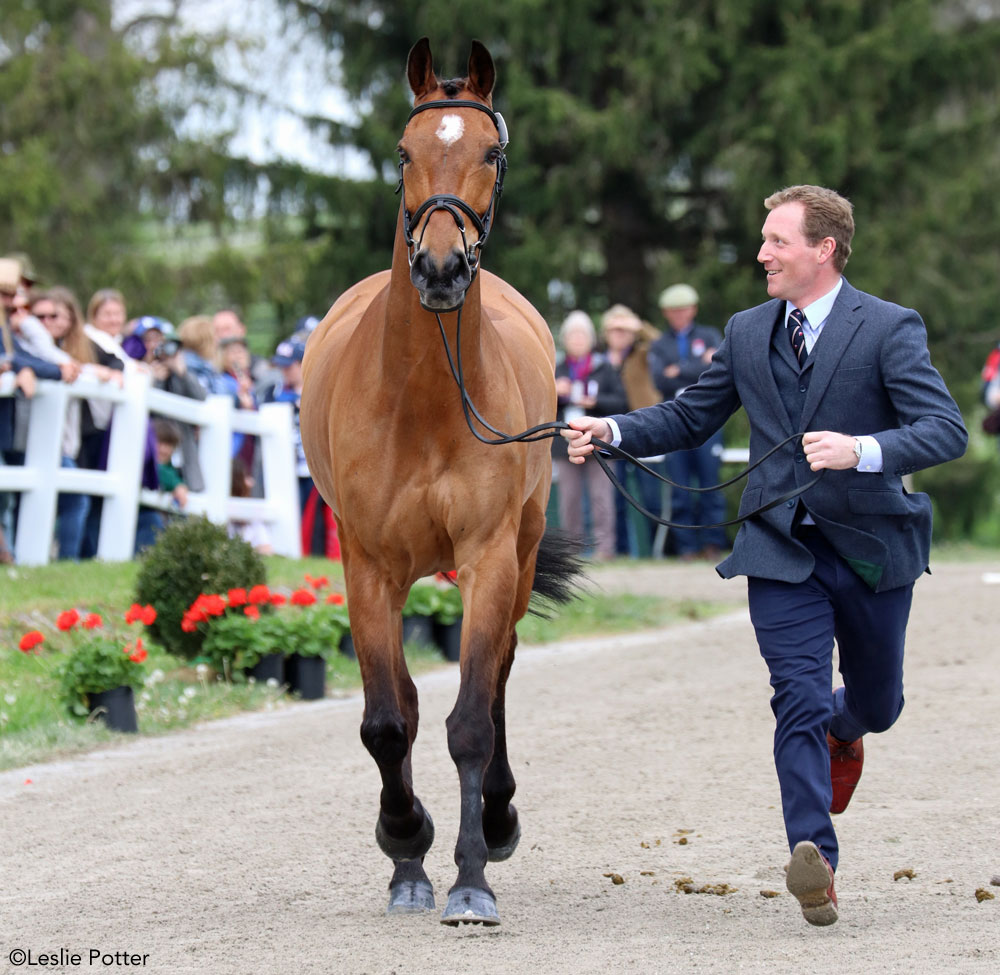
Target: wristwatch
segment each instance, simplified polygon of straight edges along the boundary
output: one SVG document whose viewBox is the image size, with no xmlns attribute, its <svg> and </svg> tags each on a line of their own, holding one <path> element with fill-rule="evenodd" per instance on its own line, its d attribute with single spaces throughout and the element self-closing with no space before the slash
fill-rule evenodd
<svg viewBox="0 0 1000 975">
<path fill-rule="evenodd" d="M 860 439 L 856 438 L 854 440 L 854 453 L 857 459 L 857 463 L 854 467 L 858 467 L 860 464 L 862 456 L 862 445 Z"/>
</svg>

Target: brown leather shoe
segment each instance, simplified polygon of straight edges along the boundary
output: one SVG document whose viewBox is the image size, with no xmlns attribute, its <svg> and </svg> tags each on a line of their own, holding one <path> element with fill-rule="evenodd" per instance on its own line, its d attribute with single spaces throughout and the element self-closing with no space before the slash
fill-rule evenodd
<svg viewBox="0 0 1000 975">
<path fill-rule="evenodd" d="M 823 926 L 835 923 L 838 918 L 838 907 L 834 884 L 834 870 L 815 844 L 810 841 L 801 841 L 796 844 L 786 870 L 786 888 L 798 899 L 804 919 L 812 925 Z"/>
<path fill-rule="evenodd" d="M 843 742 L 828 733 L 827 739 L 831 760 L 831 779 L 833 790 L 830 812 L 834 814 L 842 813 L 847 807 L 862 774 L 864 757 L 863 752 L 863 739 L 859 738 L 851 742 Z"/>
</svg>

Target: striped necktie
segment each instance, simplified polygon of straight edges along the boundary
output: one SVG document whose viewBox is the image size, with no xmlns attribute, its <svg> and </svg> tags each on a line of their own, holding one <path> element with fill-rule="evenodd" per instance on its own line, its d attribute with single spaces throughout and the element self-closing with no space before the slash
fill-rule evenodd
<svg viewBox="0 0 1000 975">
<path fill-rule="evenodd" d="M 788 333 L 792 349 L 801 368 L 808 355 L 803 327 L 805 317 L 801 309 L 795 308 L 790 312 L 788 320 Z"/>
</svg>

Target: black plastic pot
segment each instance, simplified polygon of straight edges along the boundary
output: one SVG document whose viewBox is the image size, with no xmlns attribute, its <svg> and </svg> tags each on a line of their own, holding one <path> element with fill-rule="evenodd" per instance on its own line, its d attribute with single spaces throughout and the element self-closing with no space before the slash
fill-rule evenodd
<svg viewBox="0 0 1000 975">
<path fill-rule="evenodd" d="M 433 621 L 432 617 L 416 615 L 412 616 L 403 616 L 402 623 L 403 643 L 415 643 L 427 646 L 434 646 Z"/>
<path fill-rule="evenodd" d="M 323 656 L 304 656 L 296 654 L 290 657 L 286 669 L 289 693 L 298 693 L 303 700 L 314 700 L 323 698 L 325 694 L 325 682 L 326 662 Z"/>
<path fill-rule="evenodd" d="M 258 663 L 249 669 L 249 673 L 256 681 L 265 683 L 272 678 L 280 685 L 285 682 L 284 665 L 286 660 L 283 653 L 270 653 L 260 657 Z"/>
<path fill-rule="evenodd" d="M 435 641 L 447 661 L 457 662 L 460 658 L 462 616 L 453 623 L 445 624 L 435 621 L 433 629 Z"/>
<path fill-rule="evenodd" d="M 131 686 L 123 685 L 107 691 L 88 694 L 88 704 L 92 713 L 95 711 L 109 729 L 127 733 L 136 733 L 138 729 L 133 690 Z"/>
</svg>

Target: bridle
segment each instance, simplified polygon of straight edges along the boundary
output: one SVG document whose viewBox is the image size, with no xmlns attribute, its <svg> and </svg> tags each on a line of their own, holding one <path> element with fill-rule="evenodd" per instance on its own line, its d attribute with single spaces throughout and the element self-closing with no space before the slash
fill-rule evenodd
<svg viewBox="0 0 1000 975">
<path fill-rule="evenodd" d="M 488 114 L 498 130 L 501 152 L 496 164 L 497 174 L 490 202 L 482 217 L 460 197 L 450 194 L 435 194 L 426 199 L 411 216 L 406 207 L 402 159 L 399 165 L 400 176 L 396 192 L 401 193 L 404 236 L 411 268 L 422 241 L 414 239 L 412 230 L 426 214 L 442 209 L 451 215 L 460 230 L 471 272 L 470 284 L 477 274 L 482 249 L 489 235 L 507 168 L 505 149 L 508 143 L 508 132 L 502 115 L 476 101 L 444 99 L 425 103 L 414 108 L 407 119 L 407 124 L 416 115 L 429 109 L 472 108 Z M 637 502 L 614 473 L 602 453 L 627 461 L 671 487 L 702 493 L 719 490 L 738 482 L 788 443 L 802 439 L 802 433 L 797 433 L 775 445 L 754 463 L 729 480 L 714 486 L 696 488 L 677 484 L 652 469 L 626 451 L 596 439 L 591 440 L 595 447 L 594 457 L 607 476 L 629 504 L 650 520 L 670 528 L 710 528 L 736 525 L 798 497 L 817 483 L 827 471 L 822 470 L 806 484 L 789 491 L 740 517 L 713 525 L 683 525 L 658 517 Z M 457 310 L 456 335 L 457 355 L 453 356 L 440 314 L 435 312 L 453 378 L 459 388 L 464 416 L 469 429 L 477 439 L 486 444 L 499 445 L 520 442 L 534 442 L 559 436 L 561 430 L 571 428 L 563 421 L 546 422 L 512 435 L 504 433 L 485 420 L 472 402 L 464 382 L 461 351 L 461 329 L 462 307 Z M 468 217 L 478 232 L 478 240 L 469 246 L 462 212 Z M 474 420 L 497 438 L 487 438 L 475 428 Z"/>
<path fill-rule="evenodd" d="M 471 273 L 470 283 L 478 271 L 481 253 L 491 230 L 499 199 L 502 194 L 504 178 L 507 168 L 507 160 L 504 150 L 509 142 L 507 128 L 502 116 L 487 106 L 476 101 L 456 99 L 443 99 L 424 103 L 413 108 L 407 120 L 407 125 L 417 114 L 430 109 L 472 108 L 487 114 L 497 129 L 500 143 L 500 154 L 496 162 L 496 177 L 489 205 L 482 217 L 464 200 L 454 194 L 435 194 L 424 200 L 411 215 L 406 206 L 402 158 L 399 164 L 399 180 L 396 191 L 401 195 L 403 219 L 403 231 L 408 253 L 408 260 L 411 267 L 422 244 L 423 230 L 418 240 L 414 238 L 413 231 L 424 215 L 443 210 L 452 216 L 462 236 L 463 246 Z M 463 212 L 477 231 L 478 239 L 470 245 L 467 239 Z"/>
</svg>

